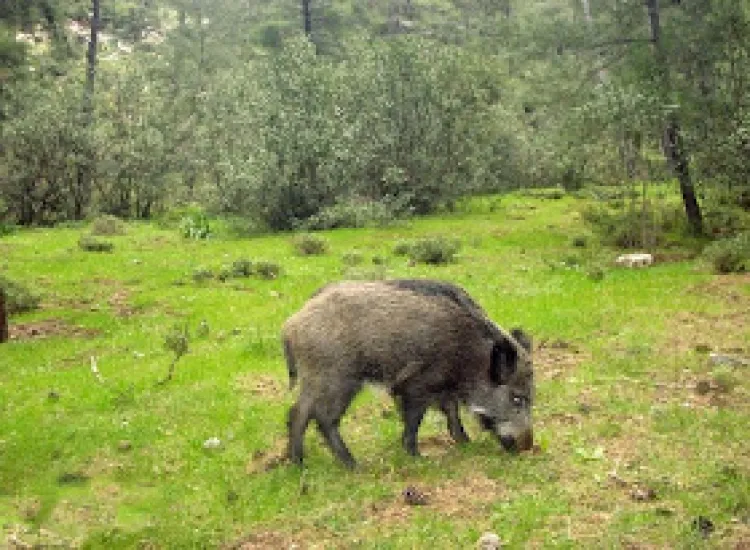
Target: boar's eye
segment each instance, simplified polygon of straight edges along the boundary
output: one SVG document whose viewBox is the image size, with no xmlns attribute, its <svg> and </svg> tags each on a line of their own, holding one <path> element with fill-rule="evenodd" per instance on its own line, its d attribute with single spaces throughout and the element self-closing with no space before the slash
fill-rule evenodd
<svg viewBox="0 0 750 550">
<path fill-rule="evenodd" d="M 525 397 L 520 395 L 513 395 L 511 399 L 512 399 L 512 403 L 515 407 L 520 408 L 522 408 L 526 406 L 529 400 Z"/>
</svg>

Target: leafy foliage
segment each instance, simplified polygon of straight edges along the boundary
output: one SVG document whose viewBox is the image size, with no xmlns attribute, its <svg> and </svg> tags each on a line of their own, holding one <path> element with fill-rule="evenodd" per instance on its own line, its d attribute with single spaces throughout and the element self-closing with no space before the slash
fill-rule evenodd
<svg viewBox="0 0 750 550">
<path fill-rule="evenodd" d="M 114 249 L 114 244 L 110 241 L 99 239 L 92 235 L 82 235 L 78 242 L 78 247 L 82 250 L 89 252 L 112 252 Z"/>
<path fill-rule="evenodd" d="M 450 239 L 440 236 L 427 237 L 408 242 L 397 243 L 394 252 L 398 255 L 406 254 L 412 262 L 438 265 L 452 263 L 461 246 L 459 241 Z"/>
<path fill-rule="evenodd" d="M 326 239 L 319 236 L 308 234 L 300 234 L 295 236 L 292 242 L 294 248 L 298 254 L 304 256 L 317 255 L 321 255 L 326 253 L 328 249 L 328 243 Z"/>
<path fill-rule="evenodd" d="M 750 270 L 750 232 L 745 232 L 732 237 L 727 238 L 716 241 L 706 247 L 703 254 L 706 259 L 711 263 L 717 273 L 729 273 L 744 272 Z"/>
<path fill-rule="evenodd" d="M 8 314 L 15 314 L 28 312 L 37 309 L 40 303 L 40 298 L 23 284 L 0 275 L 0 288 L 4 291 L 6 299 L 6 307 Z"/>
<path fill-rule="evenodd" d="M 109 215 L 102 215 L 95 218 L 91 225 L 91 234 L 97 236 L 107 236 L 124 235 L 126 232 L 126 227 L 123 221 L 115 216 Z"/>
</svg>

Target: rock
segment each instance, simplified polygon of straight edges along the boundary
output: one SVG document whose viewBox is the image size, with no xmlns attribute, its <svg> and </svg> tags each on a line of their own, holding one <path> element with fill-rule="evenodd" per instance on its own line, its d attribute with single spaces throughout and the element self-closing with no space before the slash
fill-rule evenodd
<svg viewBox="0 0 750 550">
<path fill-rule="evenodd" d="M 403 493 L 404 499 L 406 503 L 413 506 L 418 505 L 425 505 L 428 501 L 427 496 L 416 488 L 412 486 L 409 486 L 404 489 Z"/>
<path fill-rule="evenodd" d="M 696 383 L 695 392 L 700 395 L 705 395 L 709 393 L 711 389 L 711 383 L 705 380 L 701 380 Z"/>
<path fill-rule="evenodd" d="M 631 491 L 630 495 L 633 500 L 641 502 L 645 502 L 652 501 L 656 499 L 656 493 L 652 488 L 648 487 L 637 487 Z"/>
<path fill-rule="evenodd" d="M 647 267 L 653 264 L 653 255 L 646 253 L 633 253 L 629 254 L 624 254 L 619 256 L 614 262 L 619 266 L 633 268 Z"/>
<path fill-rule="evenodd" d="M 209 325 L 205 319 L 202 319 L 196 329 L 196 337 L 200 338 L 204 338 L 208 336 L 210 331 Z"/>
<path fill-rule="evenodd" d="M 715 353 L 713 352 L 709 354 L 709 358 L 712 364 L 716 365 L 727 366 L 750 366 L 750 359 L 734 356 L 723 354 Z"/>
<path fill-rule="evenodd" d="M 209 450 L 217 449 L 221 447 L 221 440 L 216 437 L 212 437 L 203 442 L 203 448 Z"/>
<path fill-rule="evenodd" d="M 706 539 L 715 529 L 713 522 L 709 518 L 702 516 L 698 516 L 692 523 L 692 527 L 696 530 Z"/>
<path fill-rule="evenodd" d="M 502 545 L 500 537 L 496 534 L 491 532 L 485 532 L 479 539 L 477 543 L 477 547 L 481 550 L 498 550 Z"/>
</svg>

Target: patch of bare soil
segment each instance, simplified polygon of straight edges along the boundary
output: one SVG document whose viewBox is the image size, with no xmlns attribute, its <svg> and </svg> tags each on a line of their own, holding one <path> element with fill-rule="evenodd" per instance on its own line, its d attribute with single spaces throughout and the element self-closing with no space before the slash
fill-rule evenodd
<svg viewBox="0 0 750 550">
<path fill-rule="evenodd" d="M 130 317 L 137 311 L 133 306 L 129 304 L 130 293 L 127 289 L 121 288 L 113 293 L 109 299 L 108 303 L 118 317 Z"/>
<path fill-rule="evenodd" d="M 3 529 L 3 536 L 0 540 L 2 544 L 3 538 L 7 549 L 55 548 L 71 548 L 76 547 L 74 542 L 70 541 L 47 529 L 39 529 L 37 530 L 20 525 L 5 525 Z"/>
<path fill-rule="evenodd" d="M 750 324 L 750 293 L 745 289 L 750 289 L 750 274 L 719 275 L 708 281 L 692 287 L 688 292 L 697 296 L 703 296 L 721 305 L 722 313 L 692 312 L 680 312 L 670 321 L 669 336 L 663 347 L 665 353 L 681 353 L 704 350 L 709 351 L 739 353 L 750 353 L 747 341 L 747 328 Z"/>
<path fill-rule="evenodd" d="M 269 471 L 286 462 L 288 458 L 287 451 L 287 442 L 285 438 L 274 441 L 270 448 L 261 450 L 255 451 L 251 459 L 246 466 L 246 474 L 253 475 Z"/>
<path fill-rule="evenodd" d="M 590 356 L 574 344 L 560 340 L 546 341 L 540 343 L 534 351 L 534 358 L 535 376 L 539 380 L 545 380 L 556 379 L 577 369 L 578 365 L 587 360 Z"/>
<path fill-rule="evenodd" d="M 464 478 L 445 481 L 432 489 L 421 484 L 410 485 L 404 482 L 404 487 L 413 487 L 424 495 L 424 506 L 415 506 L 408 503 L 402 493 L 395 494 L 393 499 L 372 503 L 365 511 L 369 523 L 378 526 L 389 524 L 405 523 L 410 519 L 415 509 L 425 508 L 431 511 L 451 518 L 470 519 L 482 516 L 486 514 L 488 506 L 506 497 L 506 490 L 500 483 L 481 474 Z"/>
<path fill-rule="evenodd" d="M 287 392 L 287 385 L 276 378 L 265 374 L 255 373 L 244 373 L 236 377 L 235 381 L 235 385 L 238 390 L 244 393 L 270 400 L 284 397 Z"/>
<path fill-rule="evenodd" d="M 448 434 L 441 434 L 439 435 L 433 435 L 421 438 L 419 442 L 419 448 L 421 455 L 428 457 L 434 457 L 441 456 L 450 451 L 450 449 L 456 446 L 456 444 Z"/>
<path fill-rule="evenodd" d="M 58 336 L 70 337 L 93 338 L 100 334 L 99 330 L 69 324 L 62 320 L 58 319 L 49 319 L 45 320 L 26 323 L 11 323 L 9 327 L 9 338 L 12 340 L 24 340 L 41 339 Z"/>
<path fill-rule="evenodd" d="M 348 548 L 337 541 L 335 536 L 324 530 L 319 529 L 313 530 L 306 528 L 298 532 L 290 533 L 277 530 L 261 528 L 252 533 L 243 536 L 238 540 L 230 543 L 222 548 L 226 550 L 309 550 L 336 548 Z"/>
<path fill-rule="evenodd" d="M 258 531 L 247 536 L 242 539 L 227 546 L 226 550 L 244 550 L 267 549 L 276 549 L 309 548 L 309 546 L 298 543 L 291 535 L 277 531 Z"/>
</svg>

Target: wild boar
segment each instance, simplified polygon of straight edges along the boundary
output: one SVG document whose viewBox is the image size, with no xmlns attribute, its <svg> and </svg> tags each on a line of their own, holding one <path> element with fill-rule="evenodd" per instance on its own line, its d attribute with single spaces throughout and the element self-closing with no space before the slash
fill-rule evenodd
<svg viewBox="0 0 750 550">
<path fill-rule="evenodd" d="M 506 450 L 525 450 L 532 446 L 531 411 L 534 387 L 530 340 L 521 330 L 505 331 L 490 320 L 478 304 L 460 287 L 441 281 L 406 279 L 386 281 L 333 283 L 322 288 L 296 313 L 285 322 L 282 331 L 282 340 L 292 388 L 300 376 L 302 385 L 298 399 L 289 412 L 289 457 L 294 462 L 302 464 L 304 434 L 310 421 L 314 419 L 328 446 L 345 465 L 352 467 L 356 463 L 339 432 L 339 424 L 351 401 L 367 382 L 384 385 L 394 398 L 404 423 L 402 442 L 408 454 L 418 455 L 417 432 L 428 407 L 437 405 L 446 415 L 451 436 L 458 442 L 469 440 L 459 418 L 459 404 L 465 404 L 478 416 L 484 428 L 492 431 Z"/>
</svg>

